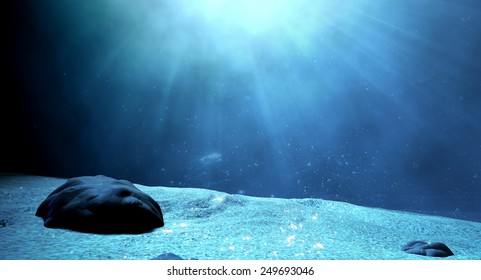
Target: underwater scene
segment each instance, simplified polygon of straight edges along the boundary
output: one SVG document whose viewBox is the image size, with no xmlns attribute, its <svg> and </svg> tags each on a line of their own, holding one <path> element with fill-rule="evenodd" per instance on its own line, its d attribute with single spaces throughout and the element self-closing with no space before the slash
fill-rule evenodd
<svg viewBox="0 0 481 280">
<path fill-rule="evenodd" d="M 481 259 L 481 43 L 481 2 L 476 0 L 195 0 L 81 1 L 8 1 L 3 12 L 6 26 L 3 93 L 0 108 L 2 128 L 0 170 L 0 259 L 94 260 L 151 259 L 240 260 L 384 260 Z"/>
</svg>

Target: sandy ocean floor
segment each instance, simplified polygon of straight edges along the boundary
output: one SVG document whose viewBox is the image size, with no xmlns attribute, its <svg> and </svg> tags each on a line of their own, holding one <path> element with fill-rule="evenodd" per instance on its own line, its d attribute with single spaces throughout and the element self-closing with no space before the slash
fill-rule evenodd
<svg viewBox="0 0 481 280">
<path fill-rule="evenodd" d="M 430 242 L 442 242 L 449 246 L 455 255 L 445 259 L 481 260 L 481 223 L 356 206 L 351 204 L 318 199 L 288 199 L 262 198 L 234 195 L 203 189 L 136 186 L 154 198 L 160 205 L 164 214 L 165 226 L 148 233 L 136 235 L 109 235 L 89 234 L 60 229 L 44 228 L 42 219 L 35 216 L 36 209 L 49 193 L 67 180 L 63 179 L 29 176 L 13 176 L 1 175 L 0 183 L 0 259 L 7 260 L 112 260 L 134 259 L 147 260 L 168 252 L 178 255 L 185 259 L 192 258 L 203 260 L 370 260 L 440 259 L 404 253 L 400 247 L 412 240 L 424 240 Z"/>
</svg>

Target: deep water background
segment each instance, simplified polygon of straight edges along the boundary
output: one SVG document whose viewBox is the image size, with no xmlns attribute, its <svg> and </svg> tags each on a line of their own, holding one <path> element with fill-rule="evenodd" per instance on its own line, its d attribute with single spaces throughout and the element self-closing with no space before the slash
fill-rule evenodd
<svg viewBox="0 0 481 280">
<path fill-rule="evenodd" d="M 279 1 L 274 13 L 269 13 L 270 0 L 263 9 L 247 6 L 226 8 L 215 1 L 108 1 L 8 1 L 2 12 L 7 39 L 4 52 L 1 112 L 2 137 L 0 171 L 59 177 L 102 174 L 141 184 L 207 188 L 256 196 L 293 197 L 315 197 L 345 201 L 361 205 L 428 213 L 481 221 L 481 7 L 481 2 L 474 0 Z"/>
</svg>

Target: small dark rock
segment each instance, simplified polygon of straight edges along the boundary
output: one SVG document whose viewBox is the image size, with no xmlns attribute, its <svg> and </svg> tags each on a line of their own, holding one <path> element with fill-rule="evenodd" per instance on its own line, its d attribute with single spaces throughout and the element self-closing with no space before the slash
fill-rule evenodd
<svg viewBox="0 0 481 280">
<path fill-rule="evenodd" d="M 175 254 L 171 253 L 165 253 L 151 259 L 152 260 L 184 260 L 183 258 Z M 192 258 L 187 259 L 190 260 L 196 260 L 198 259 Z"/>
<path fill-rule="evenodd" d="M 402 250 L 408 253 L 421 255 L 433 257 L 447 257 L 455 254 L 448 248 L 448 246 L 443 243 L 439 242 L 429 243 L 425 241 L 412 241 L 405 244 L 402 248 Z"/>
<path fill-rule="evenodd" d="M 152 260 L 184 260 L 181 257 L 172 253 L 165 253 L 151 259 Z"/>
</svg>

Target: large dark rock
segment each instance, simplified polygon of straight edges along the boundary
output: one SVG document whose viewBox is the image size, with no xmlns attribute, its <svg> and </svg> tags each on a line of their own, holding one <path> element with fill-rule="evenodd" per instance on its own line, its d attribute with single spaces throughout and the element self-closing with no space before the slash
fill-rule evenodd
<svg viewBox="0 0 481 280">
<path fill-rule="evenodd" d="M 140 233 L 147 232 L 164 225 L 161 208 L 151 197 L 141 191 L 128 181 L 115 179 L 100 175 L 98 176 L 86 176 L 69 179 L 68 181 L 52 192 L 38 208 L 35 215 L 44 219 L 44 226 L 50 228 L 64 228 L 82 232 L 97 233 Z"/>
<path fill-rule="evenodd" d="M 402 250 L 408 253 L 421 255 L 435 257 L 446 257 L 454 255 L 452 251 L 443 243 L 439 242 L 429 243 L 425 241 L 412 241 L 405 244 L 402 248 Z"/>
</svg>

